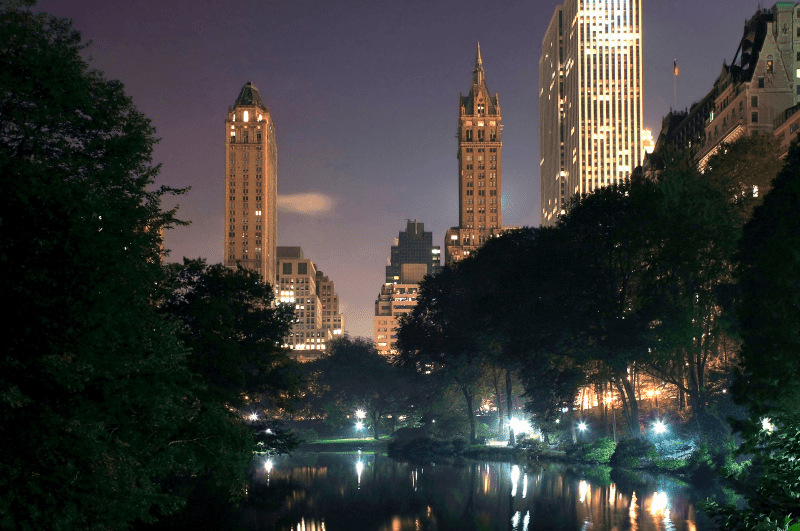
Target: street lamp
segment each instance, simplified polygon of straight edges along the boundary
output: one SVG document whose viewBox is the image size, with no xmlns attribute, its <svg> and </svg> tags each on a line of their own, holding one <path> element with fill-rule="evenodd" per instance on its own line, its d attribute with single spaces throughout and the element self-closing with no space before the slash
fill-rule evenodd
<svg viewBox="0 0 800 531">
<path fill-rule="evenodd" d="M 667 427 L 663 420 L 658 420 L 653 424 L 653 428 L 656 434 L 662 434 L 666 432 L 667 431 Z"/>
</svg>

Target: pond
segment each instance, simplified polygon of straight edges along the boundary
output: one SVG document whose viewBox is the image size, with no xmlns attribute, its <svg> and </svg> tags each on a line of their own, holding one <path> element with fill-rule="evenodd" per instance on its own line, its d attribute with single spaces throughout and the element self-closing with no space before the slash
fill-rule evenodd
<svg viewBox="0 0 800 531">
<path fill-rule="evenodd" d="M 375 530 L 388 531 L 493 530 L 534 531 L 542 530 L 645 531 L 655 530 L 704 531 L 715 529 L 709 519 L 694 508 L 692 489 L 671 479 L 598 467 L 576 468 L 561 464 L 540 462 L 521 466 L 508 463 L 464 461 L 423 465 L 398 461 L 379 454 L 297 453 L 268 460 L 258 460 L 253 469 L 254 481 L 245 504 L 230 523 L 233 529 L 303 531 Z"/>
<path fill-rule="evenodd" d="M 577 467 L 558 463 L 538 462 L 521 465 L 510 463 L 462 460 L 423 464 L 398 461 L 380 454 L 356 453 L 298 453 L 271 459 L 257 458 L 251 471 L 253 480 L 245 501 L 235 508 L 209 499 L 190 501 L 188 512 L 161 522 L 157 529 L 185 529 L 311 531 L 468 531 L 489 530 L 522 531 L 710 531 L 716 528 L 706 515 L 695 510 L 694 501 L 707 495 L 670 478 L 600 467 Z"/>
</svg>

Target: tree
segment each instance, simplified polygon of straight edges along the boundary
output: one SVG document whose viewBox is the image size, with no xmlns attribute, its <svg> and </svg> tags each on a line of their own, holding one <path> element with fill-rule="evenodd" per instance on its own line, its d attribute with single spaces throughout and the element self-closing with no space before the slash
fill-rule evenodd
<svg viewBox="0 0 800 531">
<path fill-rule="evenodd" d="M 571 283 L 567 293 L 570 317 L 565 316 L 565 322 L 570 323 L 574 357 L 581 362 L 592 360 L 602 363 L 621 396 L 624 411 L 632 436 L 640 435 L 638 403 L 629 372 L 648 359 L 649 351 L 654 345 L 647 333 L 652 321 L 642 298 L 643 278 L 654 249 L 659 243 L 652 230 L 659 192 L 654 183 L 644 179 L 636 178 L 625 182 L 604 187 L 586 196 L 574 199 L 565 216 L 560 219 L 556 229 L 562 231 L 561 242 L 567 249 L 566 256 L 571 257 L 562 265 Z"/>
<path fill-rule="evenodd" d="M 740 363 L 733 388 L 734 400 L 749 408 L 750 418 L 733 425 L 743 433 L 743 443 L 739 453 L 753 455 L 750 465 L 727 478 L 728 484 L 748 501 L 748 508 L 742 510 L 712 502 L 703 507 L 729 529 L 785 529 L 791 524 L 800 525 L 800 427 L 797 412 L 800 408 L 800 317 L 797 310 L 800 305 L 800 253 L 800 210 L 800 145 L 795 141 L 791 146 L 785 165 L 772 184 L 772 188 L 745 227 L 738 254 L 736 274 L 740 289 L 739 324 L 742 340 Z"/>
<path fill-rule="evenodd" d="M 231 269 L 219 264 L 208 266 L 203 259 L 184 259 L 183 265 L 173 264 L 167 267 L 169 279 L 160 309 L 180 326 L 180 336 L 191 351 L 188 360 L 190 370 L 201 376 L 206 385 L 205 398 L 236 407 L 262 402 L 265 406 L 276 402 L 287 407 L 299 388 L 299 371 L 297 363 L 290 358 L 288 350 L 281 346 L 290 329 L 294 311 L 287 305 L 275 305 L 273 288 L 261 279 L 257 271 L 241 268 Z"/>
<path fill-rule="evenodd" d="M 157 515 L 177 510 L 182 501 L 165 488 L 164 479 L 216 469 L 216 479 L 234 492 L 244 491 L 244 469 L 252 454 L 228 449 L 249 433 L 221 407 L 206 407 L 197 399 L 198 385 L 185 364 L 187 353 L 173 325 L 156 312 L 154 287 L 163 281 L 160 231 L 177 222 L 174 210 L 161 211 L 160 198 L 177 190 L 152 186 L 159 169 L 151 161 L 154 127 L 134 106 L 120 82 L 106 79 L 81 59 L 82 40 L 69 21 L 4 3 L 0 8 L 0 184 L 5 206 L 0 214 L 0 297 L 14 308 L 7 316 L 4 354 L 0 361 L 0 453 L 0 527 L 30 529 L 123 529 L 135 519 L 150 521 Z"/>
<path fill-rule="evenodd" d="M 439 378 L 448 383 L 455 383 L 464 395 L 470 428 L 470 440 L 474 443 L 476 439 L 475 399 L 477 387 L 483 374 L 484 352 L 474 333 L 472 306 L 467 303 L 469 288 L 462 283 L 458 273 L 459 264 L 447 264 L 439 274 L 425 277 L 418 292 L 417 304 L 412 311 L 401 318 L 398 332 L 397 347 L 399 351 L 396 362 L 401 366 L 409 368 L 432 379 Z"/>
<path fill-rule="evenodd" d="M 371 341 L 359 338 L 353 339 L 346 336 L 330 342 L 327 354 L 313 363 L 312 372 L 316 374 L 316 383 L 324 387 L 323 396 L 337 403 L 341 409 L 351 413 L 359 409 L 364 411 L 373 430 L 374 439 L 379 439 L 379 427 L 384 416 L 406 413 L 414 388 L 413 380 L 402 369 L 392 364 L 388 357 L 380 355 Z"/>
<path fill-rule="evenodd" d="M 773 182 L 773 188 L 745 228 L 739 251 L 737 274 L 740 286 L 741 300 L 739 310 L 739 323 L 742 337 L 741 362 L 743 372 L 737 383 L 735 395 L 740 402 L 749 404 L 753 411 L 760 414 L 772 413 L 776 410 L 796 413 L 800 407 L 800 335 L 800 316 L 797 310 L 800 306 L 800 253 L 800 210 L 800 148 L 796 141 L 791 147 L 785 167 Z"/>
</svg>

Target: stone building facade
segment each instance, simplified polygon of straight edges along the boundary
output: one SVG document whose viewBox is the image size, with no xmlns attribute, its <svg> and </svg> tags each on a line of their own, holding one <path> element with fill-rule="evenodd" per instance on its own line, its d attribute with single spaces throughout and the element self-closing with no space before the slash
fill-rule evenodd
<svg viewBox="0 0 800 531">
<path fill-rule="evenodd" d="M 466 257 L 491 237 L 500 233 L 502 226 L 502 118 L 498 94 L 491 95 L 487 86 L 480 48 L 478 43 L 475 67 L 470 91 L 467 96 L 460 96 L 458 131 L 458 169 L 459 225 L 450 229 L 446 233 L 444 245 L 447 262 L 456 261 Z"/>
<path fill-rule="evenodd" d="M 225 202 L 225 227 L 223 249 L 223 263 L 228 267 L 241 266 L 258 271 L 264 280 L 274 285 L 276 277 L 275 273 L 277 234 L 277 149 L 274 124 L 269 110 L 263 101 L 257 88 L 250 81 L 243 86 L 234 105 L 229 108 L 225 126 L 225 174 L 224 178 Z"/>
</svg>

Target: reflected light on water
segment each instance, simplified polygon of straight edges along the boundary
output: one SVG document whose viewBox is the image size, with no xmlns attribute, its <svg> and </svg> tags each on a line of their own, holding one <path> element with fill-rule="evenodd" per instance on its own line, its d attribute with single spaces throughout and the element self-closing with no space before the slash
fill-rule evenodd
<svg viewBox="0 0 800 531">
<path fill-rule="evenodd" d="M 361 478 L 364 467 L 364 463 L 360 460 L 356 463 L 356 469 L 358 481 L 358 489 L 360 489 L 361 482 Z"/>
<path fill-rule="evenodd" d="M 511 470 L 511 477 L 512 487 L 511 496 L 514 497 L 516 496 L 518 479 L 519 481 L 520 471 L 518 465 L 514 465 Z"/>
<path fill-rule="evenodd" d="M 301 520 L 297 525 L 291 527 L 292 531 L 326 531 L 324 520 L 319 522 L 312 520 L 307 521 L 302 517 Z"/>
<path fill-rule="evenodd" d="M 579 484 L 579 500 L 581 503 L 585 503 L 585 500 L 588 489 L 588 485 L 586 481 L 585 480 L 581 480 Z"/>
<path fill-rule="evenodd" d="M 636 492 L 634 491 L 631 496 L 631 501 L 629 509 L 630 525 L 631 531 L 638 531 L 637 509 L 638 511 Z"/>
<path fill-rule="evenodd" d="M 511 519 L 512 529 L 513 530 L 515 531 L 519 529 L 519 525 L 521 516 L 521 512 L 520 511 L 516 511 L 514 515 L 513 515 Z"/>
<path fill-rule="evenodd" d="M 523 487 L 522 498 L 526 498 L 527 494 L 527 490 L 528 484 L 527 474 L 523 474 Z"/>
<path fill-rule="evenodd" d="M 668 499 L 666 493 L 662 491 L 654 493 L 650 505 L 650 510 L 651 514 L 655 516 L 664 513 L 668 515 L 669 514 Z"/>
</svg>

